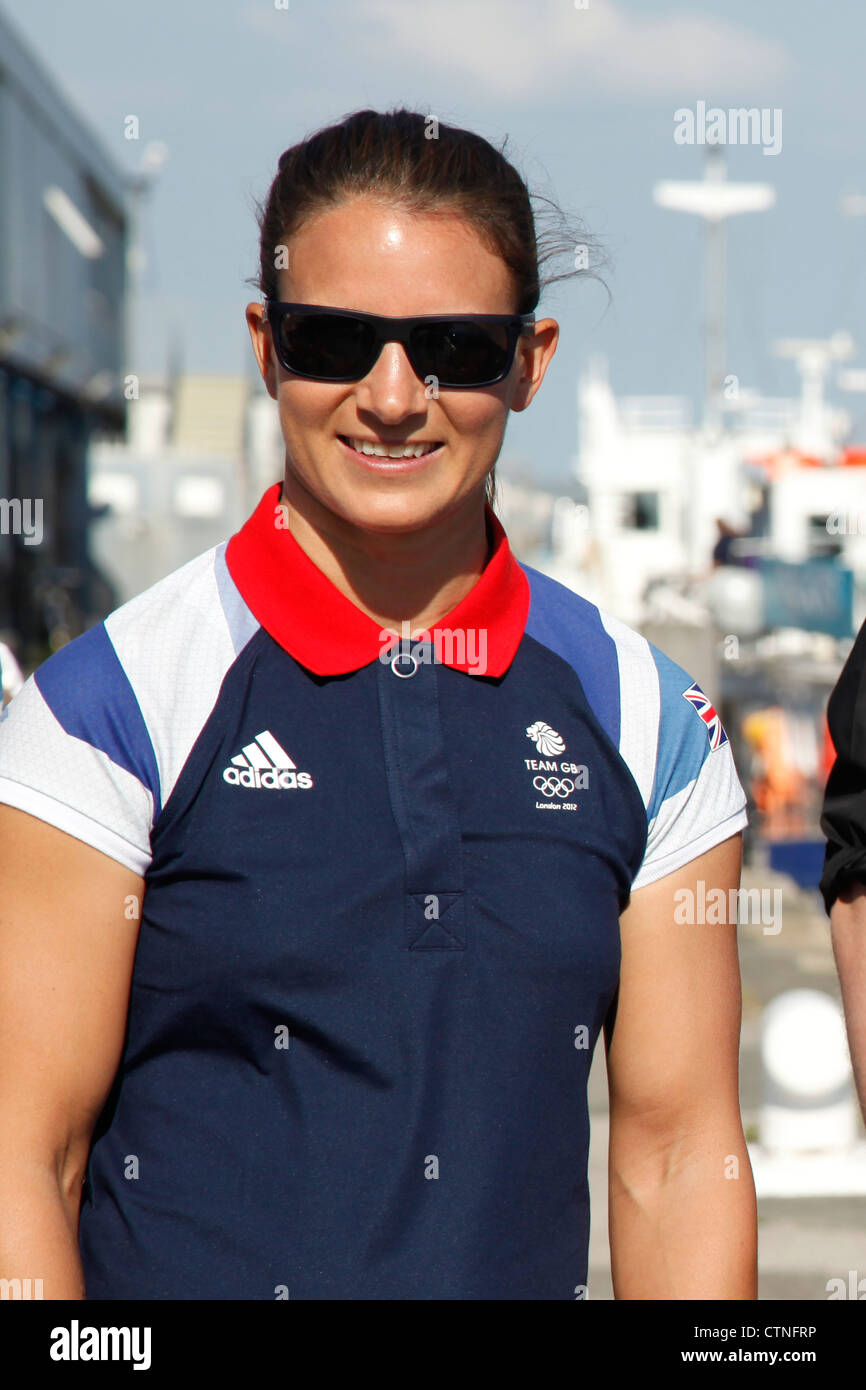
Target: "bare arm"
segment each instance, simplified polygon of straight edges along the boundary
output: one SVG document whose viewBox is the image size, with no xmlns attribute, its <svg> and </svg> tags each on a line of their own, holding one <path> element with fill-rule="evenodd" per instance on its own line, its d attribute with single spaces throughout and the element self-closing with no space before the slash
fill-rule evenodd
<svg viewBox="0 0 866 1390">
<path fill-rule="evenodd" d="M 855 880 L 842 889 L 832 906 L 830 915 L 832 944 L 841 987 L 850 1053 L 857 1092 L 863 1116 L 866 1122 L 866 884 Z"/>
<path fill-rule="evenodd" d="M 82 1299 L 85 1293 L 77 1242 L 80 1199 L 93 1127 L 111 1087 L 121 1054 L 145 880 L 104 854 L 48 824 L 7 805 L 0 805 L 0 1278 L 41 1280 L 45 1299 Z"/>
<path fill-rule="evenodd" d="M 635 891 L 621 919 L 622 958 L 619 999 L 607 1057 L 610 1095 L 609 1222 L 613 1286 L 616 1299 L 753 1299 L 757 1297 L 757 1219 L 754 1186 L 739 1109 L 738 1065 L 741 995 L 735 925 L 726 922 L 730 888 L 739 885 L 742 845 L 739 833 L 670 875 Z M 707 890 L 722 888 L 726 904 L 720 923 L 678 922 L 685 900 L 674 896 L 683 887 L 697 895 L 701 878 Z"/>
</svg>

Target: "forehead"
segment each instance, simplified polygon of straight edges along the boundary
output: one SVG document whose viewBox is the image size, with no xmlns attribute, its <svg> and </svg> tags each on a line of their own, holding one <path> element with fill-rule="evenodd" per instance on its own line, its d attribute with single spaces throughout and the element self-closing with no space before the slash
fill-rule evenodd
<svg viewBox="0 0 866 1390">
<path fill-rule="evenodd" d="M 470 222 L 453 210 L 409 211 L 371 198 L 356 198 L 329 208 L 307 220 L 287 244 L 288 267 L 277 272 L 281 298 L 356 309 L 393 316 L 457 311 L 510 313 L 515 310 L 516 284 L 505 261 Z"/>
</svg>

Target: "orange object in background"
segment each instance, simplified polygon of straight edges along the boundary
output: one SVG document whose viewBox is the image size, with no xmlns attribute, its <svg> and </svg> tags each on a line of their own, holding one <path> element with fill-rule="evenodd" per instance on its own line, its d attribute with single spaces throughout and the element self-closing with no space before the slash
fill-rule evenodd
<svg viewBox="0 0 866 1390">
<path fill-rule="evenodd" d="M 810 781 L 800 768 L 793 747 L 787 712 L 779 705 L 749 713 L 742 721 L 742 732 L 753 754 L 750 778 L 752 795 L 762 823 L 762 830 L 768 839 L 803 833 L 806 826 L 806 806 Z"/>
<path fill-rule="evenodd" d="M 829 466 L 858 467 L 866 467 L 866 445 L 851 445 L 842 449 L 835 458 L 823 459 L 813 455 L 806 454 L 795 448 L 781 449 L 768 454 L 750 458 L 746 461 L 753 466 L 761 468 L 768 478 L 773 479 L 799 468 L 821 468 Z"/>
<path fill-rule="evenodd" d="M 750 459 L 750 463 L 761 468 L 767 477 L 774 480 L 779 477 L 803 467 L 816 468 L 822 468 L 826 466 L 825 460 L 813 455 L 808 455 L 794 448 L 780 450 L 766 455 Z"/>
</svg>

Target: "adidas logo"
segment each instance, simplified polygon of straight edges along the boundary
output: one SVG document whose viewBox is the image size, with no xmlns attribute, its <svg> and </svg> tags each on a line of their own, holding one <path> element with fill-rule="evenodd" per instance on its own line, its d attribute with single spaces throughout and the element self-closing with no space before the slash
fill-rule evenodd
<svg viewBox="0 0 866 1390">
<path fill-rule="evenodd" d="M 231 759 L 231 764 L 223 770 L 223 780 L 230 784 L 254 788 L 277 789 L 310 789 L 314 784 L 310 773 L 296 771 L 296 765 L 272 734 L 266 730 L 256 735 L 252 742 L 244 746 L 242 752 Z"/>
</svg>

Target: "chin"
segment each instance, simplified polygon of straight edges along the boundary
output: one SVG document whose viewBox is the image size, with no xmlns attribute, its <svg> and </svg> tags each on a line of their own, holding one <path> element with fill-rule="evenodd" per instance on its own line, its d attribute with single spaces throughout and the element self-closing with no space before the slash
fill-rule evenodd
<svg viewBox="0 0 866 1390">
<path fill-rule="evenodd" d="M 346 518 L 361 529 L 383 533 L 393 533 L 408 532 L 422 529 L 439 519 L 442 514 L 442 506 L 435 501 L 427 502 L 389 497 L 376 502 L 363 504 L 340 511 Z"/>
<path fill-rule="evenodd" d="M 432 487 L 418 488 L 408 487 L 370 490 L 332 498 L 324 503 L 347 522 L 360 529 L 382 533 L 395 533 L 417 531 L 437 522 L 454 511 L 467 498 L 467 494 Z"/>
</svg>

